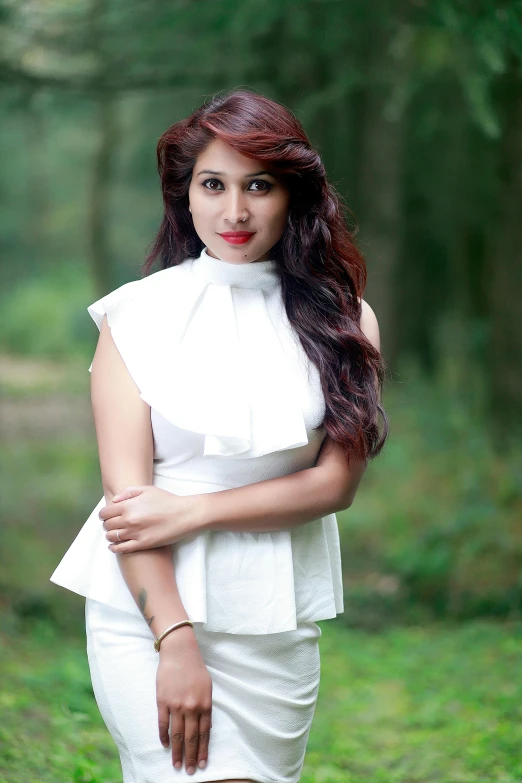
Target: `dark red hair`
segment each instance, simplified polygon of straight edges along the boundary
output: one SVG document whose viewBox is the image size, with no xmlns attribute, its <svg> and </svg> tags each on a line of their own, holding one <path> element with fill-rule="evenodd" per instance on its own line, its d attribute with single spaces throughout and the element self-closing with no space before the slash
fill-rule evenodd
<svg viewBox="0 0 522 783">
<path fill-rule="evenodd" d="M 158 258 L 163 268 L 178 264 L 188 257 L 198 257 L 204 245 L 195 232 L 188 208 L 188 193 L 196 158 L 214 138 L 219 138 L 244 156 L 268 163 L 275 175 L 281 174 L 290 189 L 290 204 L 287 225 L 282 238 L 272 250 L 272 257 L 277 261 L 287 315 L 307 355 L 319 370 L 326 407 L 323 425 L 332 439 L 341 445 L 348 459 L 352 453 L 363 460 L 373 458 L 381 451 L 388 433 L 388 423 L 380 398 L 385 372 L 384 360 L 360 329 L 361 304 L 359 300 L 366 286 L 366 267 L 363 258 L 345 221 L 339 196 L 326 180 L 325 169 L 318 153 L 311 145 L 300 123 L 288 108 L 257 93 L 242 89 L 216 95 L 188 117 L 174 124 L 163 133 L 158 144 L 157 155 L 164 205 L 164 213 L 160 229 L 142 270 L 147 275 Z M 384 426 L 379 428 L 379 414 Z"/>
</svg>

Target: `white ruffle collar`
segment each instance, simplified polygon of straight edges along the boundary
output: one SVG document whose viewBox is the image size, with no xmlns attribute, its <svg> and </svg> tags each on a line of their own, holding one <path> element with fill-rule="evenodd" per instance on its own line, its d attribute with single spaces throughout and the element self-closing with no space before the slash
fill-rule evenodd
<svg viewBox="0 0 522 783">
<path fill-rule="evenodd" d="M 115 343 L 144 400 L 175 426 L 204 435 L 203 455 L 242 458 L 250 458 L 306 445 L 308 438 L 298 388 L 304 353 L 293 336 L 282 302 L 277 264 L 274 260 L 236 264 L 212 257 L 204 248 L 200 256 L 125 285 L 88 307 L 88 311 L 99 326 L 106 312 Z"/>
</svg>

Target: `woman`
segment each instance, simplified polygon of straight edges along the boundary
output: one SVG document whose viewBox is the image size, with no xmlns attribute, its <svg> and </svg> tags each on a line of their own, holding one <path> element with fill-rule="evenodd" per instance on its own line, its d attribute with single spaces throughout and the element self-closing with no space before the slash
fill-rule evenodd
<svg viewBox="0 0 522 783">
<path fill-rule="evenodd" d="M 91 368 L 92 398 L 104 495 L 52 576 L 54 582 L 86 596 L 87 647 L 94 691 L 103 717 L 120 751 L 124 783 L 166 783 L 172 781 L 254 781 L 258 783 L 298 783 L 319 687 L 318 621 L 344 611 L 336 511 L 350 507 L 367 462 L 381 450 L 388 426 L 379 399 L 384 374 L 376 317 L 361 297 L 365 284 L 365 265 L 343 221 L 337 197 L 326 181 L 323 165 L 296 118 L 285 107 L 251 91 L 239 90 L 215 98 L 163 133 L 157 149 L 165 213 L 142 279 L 125 284 L 88 308 L 101 333 Z M 162 270 L 149 273 L 158 258 Z M 384 431 L 376 423 L 381 413 Z"/>
</svg>

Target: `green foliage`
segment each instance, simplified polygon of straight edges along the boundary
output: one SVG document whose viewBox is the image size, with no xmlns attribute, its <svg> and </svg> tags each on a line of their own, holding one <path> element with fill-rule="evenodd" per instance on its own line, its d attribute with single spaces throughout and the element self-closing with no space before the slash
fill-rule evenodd
<svg viewBox="0 0 522 783">
<path fill-rule="evenodd" d="M 431 372 L 447 347 L 434 344 L 432 337 L 443 319 L 454 313 L 465 331 L 478 323 L 487 337 L 482 361 L 491 396 L 514 417 L 519 413 L 520 372 L 515 390 L 494 381 L 508 369 L 509 356 L 521 353 L 516 336 L 499 372 L 487 374 L 487 351 L 501 358 L 511 328 L 507 314 L 518 306 L 517 276 L 501 268 L 520 267 L 517 213 L 508 206 L 521 200 L 515 190 L 504 198 L 509 171 L 517 184 L 517 133 L 517 106 L 521 92 L 522 18 L 520 4 L 442 0 L 406 3 L 279 0 L 201 0 L 196 3 L 83 2 L 70 6 L 58 0 L 35 6 L 13 3 L 0 5 L 2 88 L 0 92 L 0 144 L 5 151 L 0 183 L 0 282 L 9 286 L 14 280 L 44 278 L 56 263 L 70 264 L 71 257 L 90 270 L 98 292 L 136 276 L 161 219 L 161 197 L 156 171 L 155 148 L 160 134 L 215 91 L 243 85 L 283 101 L 295 111 L 321 153 L 331 180 L 343 195 L 361 229 L 361 246 L 368 259 L 368 299 L 382 320 L 383 350 L 392 364 L 411 353 Z M 4 349 L 60 356 L 80 345 L 85 321 L 76 326 L 53 291 L 41 292 L 36 284 L 14 288 L 15 303 L 6 309 Z M 69 344 L 67 336 L 77 328 L 78 339 Z M 394 141 L 384 154 L 386 140 Z"/>
<path fill-rule="evenodd" d="M 59 358 L 69 357 L 73 355 L 86 356 L 94 343 L 91 319 L 86 312 L 86 307 L 93 299 L 91 286 L 86 274 L 71 261 L 71 265 L 55 271 L 45 276 L 36 276 L 21 282 L 0 300 L 3 322 L 3 328 L 0 337 L 0 350 L 20 355 Z"/>
<path fill-rule="evenodd" d="M 59 637 L 50 625 L 33 621 L 24 628 L 1 636 L 1 678 L 4 685 L 1 698 L 3 720 L 0 729 L 0 779 L 5 783 L 55 783 L 59 781 L 74 783 L 114 783 L 121 780 L 121 772 L 113 743 L 102 722 L 92 692 L 84 647 L 75 639 Z"/>
<path fill-rule="evenodd" d="M 49 432 L 34 432 L 31 439 L 5 445 L 1 453 L 0 468 L 0 484 L 3 498 L 1 520 L 3 545 L 0 555 L 0 594 L 5 605 L 12 606 L 16 616 L 46 620 L 63 630 L 68 630 L 76 624 L 74 611 L 79 603 L 77 597 L 51 584 L 49 578 L 60 558 L 102 495 L 96 446 L 93 433 L 82 437 L 72 435 L 53 440 Z"/>
<path fill-rule="evenodd" d="M 468 397 L 459 397 L 447 379 L 429 382 L 418 376 L 387 393 L 386 405 L 391 421 L 391 436 L 385 451 L 369 468 L 352 507 L 338 516 L 341 528 L 347 604 L 346 623 L 369 627 L 392 622 L 400 616 L 415 622 L 428 610 L 434 616 L 461 618 L 478 615 L 519 616 L 522 610 L 522 583 L 519 575 L 522 550 L 522 452 L 518 449 L 499 454 L 488 434 L 486 423 L 478 417 Z"/>
</svg>

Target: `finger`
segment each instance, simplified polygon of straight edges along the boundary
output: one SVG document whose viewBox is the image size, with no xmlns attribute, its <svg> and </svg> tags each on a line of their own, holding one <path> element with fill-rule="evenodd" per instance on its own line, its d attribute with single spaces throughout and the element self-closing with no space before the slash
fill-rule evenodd
<svg viewBox="0 0 522 783">
<path fill-rule="evenodd" d="M 105 535 L 106 539 L 110 542 L 115 544 L 119 544 L 127 541 L 132 539 L 127 538 L 127 531 L 123 528 L 118 528 L 108 531 Z"/>
<path fill-rule="evenodd" d="M 198 755 L 199 735 L 199 716 L 194 713 L 185 713 L 185 739 L 184 743 L 185 757 L 185 769 L 190 775 L 194 770 L 195 772 Z"/>
<path fill-rule="evenodd" d="M 178 711 L 171 712 L 171 729 L 170 734 L 172 750 L 172 762 L 175 768 L 180 769 L 182 765 L 183 755 L 184 729 L 184 717 L 182 713 Z"/>
<path fill-rule="evenodd" d="M 146 488 L 145 486 L 130 486 L 113 496 L 112 501 L 116 503 L 119 502 L 136 497 L 144 492 Z"/>
<path fill-rule="evenodd" d="M 144 539 L 141 536 L 136 538 L 122 540 L 121 542 L 111 542 L 108 548 L 118 553 L 124 553 L 142 551 L 157 548 L 158 545 Z M 120 530 L 120 537 L 123 539 L 123 532 Z"/>
<path fill-rule="evenodd" d="M 210 736 L 211 722 L 211 712 L 209 711 L 201 714 L 199 724 L 199 740 L 197 764 L 199 768 L 205 768 L 208 758 L 208 749 Z"/>
<path fill-rule="evenodd" d="M 114 504 L 110 504 L 101 510 L 98 515 L 103 524 L 104 529 L 109 529 L 107 525 L 115 527 L 115 520 L 122 516 L 123 508 L 118 506 Z"/>
<path fill-rule="evenodd" d="M 140 551 L 139 547 L 139 543 L 135 541 L 131 540 L 116 544 L 112 543 L 108 544 L 108 549 L 113 552 L 117 554 L 128 554 L 132 552 Z"/>
<path fill-rule="evenodd" d="M 158 723 L 159 735 L 160 741 L 164 747 L 169 747 L 169 728 L 170 714 L 168 709 L 166 705 L 160 704 L 158 702 Z"/>
<path fill-rule="evenodd" d="M 121 529 L 124 525 L 122 517 L 123 517 L 123 509 L 121 509 L 119 514 L 112 517 L 108 519 L 103 522 L 102 527 L 108 532 L 112 530 Z"/>
</svg>

